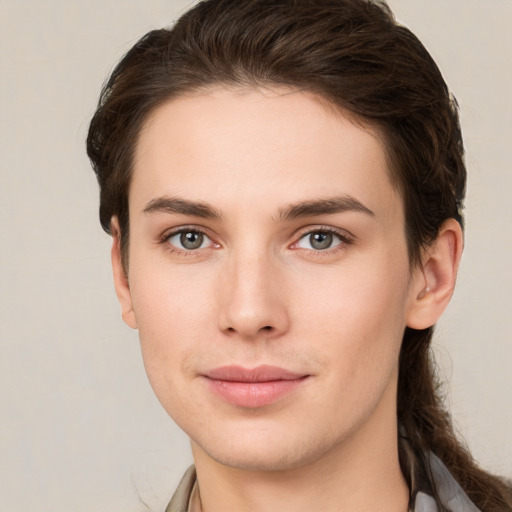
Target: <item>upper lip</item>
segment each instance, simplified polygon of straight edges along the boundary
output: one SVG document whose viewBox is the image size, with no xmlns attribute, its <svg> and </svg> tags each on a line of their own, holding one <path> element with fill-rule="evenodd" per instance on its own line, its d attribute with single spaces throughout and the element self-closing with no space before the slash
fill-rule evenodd
<svg viewBox="0 0 512 512">
<path fill-rule="evenodd" d="M 239 366 L 225 366 L 216 368 L 205 372 L 204 376 L 211 379 L 232 382 L 244 382 L 248 383 L 269 382 L 283 380 L 297 380 L 308 376 L 307 374 L 294 372 L 276 366 L 264 365 L 249 369 Z"/>
</svg>

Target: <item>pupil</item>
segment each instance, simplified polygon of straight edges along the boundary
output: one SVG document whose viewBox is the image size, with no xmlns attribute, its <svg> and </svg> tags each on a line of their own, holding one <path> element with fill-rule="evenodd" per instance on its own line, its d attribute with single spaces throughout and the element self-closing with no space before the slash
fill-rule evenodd
<svg viewBox="0 0 512 512">
<path fill-rule="evenodd" d="M 183 247 L 187 249 L 196 249 L 202 246 L 203 241 L 203 237 L 202 233 L 196 232 L 185 232 L 187 233 L 182 233 L 180 237 L 180 241 Z"/>
<path fill-rule="evenodd" d="M 321 250 L 326 249 L 330 247 L 332 243 L 332 234 L 328 233 L 315 233 L 310 236 L 310 242 L 312 247 L 316 249 Z"/>
</svg>

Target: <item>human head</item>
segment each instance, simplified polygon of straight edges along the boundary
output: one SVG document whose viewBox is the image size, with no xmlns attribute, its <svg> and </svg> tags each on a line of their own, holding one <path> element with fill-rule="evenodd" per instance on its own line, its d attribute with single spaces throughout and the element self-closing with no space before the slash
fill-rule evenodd
<svg viewBox="0 0 512 512">
<path fill-rule="evenodd" d="M 129 224 L 128 199 L 132 161 L 140 131 L 151 112 L 171 98 L 217 86 L 285 86 L 313 93 L 349 115 L 357 122 L 374 127 L 381 136 L 387 155 L 391 179 L 403 199 L 410 264 L 419 264 L 423 251 L 435 238 L 444 221 L 453 217 L 460 222 L 465 183 L 462 143 L 455 102 L 451 97 L 437 67 L 424 47 L 410 31 L 396 23 L 384 2 L 360 0 L 209 0 L 200 3 L 182 17 L 172 29 L 155 30 L 143 37 L 120 62 L 105 86 L 89 131 L 88 150 L 101 187 L 100 219 L 104 229 L 110 233 L 112 217 L 118 218 L 125 269 L 128 265 Z M 401 355 L 398 400 L 399 417 L 409 432 L 419 425 L 421 414 L 428 416 L 437 402 L 427 349 L 433 331 L 406 329 Z M 444 425 L 442 416 L 425 419 L 424 424 Z M 430 435 L 420 430 L 419 437 Z M 420 445 L 430 443 L 422 439 Z"/>
</svg>

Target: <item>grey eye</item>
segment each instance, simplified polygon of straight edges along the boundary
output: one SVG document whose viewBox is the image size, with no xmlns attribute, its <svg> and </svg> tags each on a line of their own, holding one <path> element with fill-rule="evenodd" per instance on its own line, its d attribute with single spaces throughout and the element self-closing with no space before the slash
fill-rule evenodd
<svg viewBox="0 0 512 512">
<path fill-rule="evenodd" d="M 202 233 L 198 232 L 194 232 L 184 232 L 180 234 L 180 242 L 184 248 L 191 250 L 200 248 L 202 245 L 204 237 Z"/>
<path fill-rule="evenodd" d="M 343 240 L 341 236 L 329 231 L 316 231 L 305 234 L 298 242 L 297 247 L 304 249 L 319 251 L 330 249 L 343 243 Z"/>
<path fill-rule="evenodd" d="M 317 250 L 323 250 L 328 248 L 332 245 L 333 239 L 333 235 L 330 233 L 321 232 L 317 232 L 309 235 L 309 240 L 311 247 Z"/>
<path fill-rule="evenodd" d="M 205 247 L 209 242 L 210 244 L 210 239 L 203 233 L 199 231 L 193 230 L 186 230 L 184 231 L 178 232 L 170 236 L 167 241 L 171 245 L 179 249 L 190 250 L 196 250 Z"/>
</svg>

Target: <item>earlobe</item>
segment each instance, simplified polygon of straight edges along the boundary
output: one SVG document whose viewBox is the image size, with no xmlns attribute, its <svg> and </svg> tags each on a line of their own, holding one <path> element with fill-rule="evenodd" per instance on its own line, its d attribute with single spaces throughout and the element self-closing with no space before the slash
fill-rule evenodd
<svg viewBox="0 0 512 512">
<path fill-rule="evenodd" d="M 455 219 L 448 219 L 442 226 L 435 241 L 425 253 L 423 262 L 414 272 L 410 298 L 406 321 L 408 327 L 419 330 L 428 328 L 435 324 L 446 308 L 452 296 L 455 284 L 463 246 L 463 238 L 461 226 Z"/>
<path fill-rule="evenodd" d="M 112 242 L 111 256 L 114 282 L 116 293 L 121 307 L 122 317 L 125 323 L 131 328 L 136 329 L 137 324 L 133 307 L 130 288 L 128 278 L 123 265 L 120 240 L 120 228 L 117 218 L 113 217 L 111 222 Z"/>
</svg>

